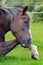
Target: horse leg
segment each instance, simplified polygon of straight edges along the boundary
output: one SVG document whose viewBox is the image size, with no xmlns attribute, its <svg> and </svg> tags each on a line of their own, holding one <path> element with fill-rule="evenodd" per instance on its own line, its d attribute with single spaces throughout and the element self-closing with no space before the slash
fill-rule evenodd
<svg viewBox="0 0 43 65">
<path fill-rule="evenodd" d="M 5 55 L 9 52 L 17 45 L 18 45 L 17 40 L 14 41 L 13 39 L 12 41 L 0 42 L 0 56 L 4 56 Z"/>
<path fill-rule="evenodd" d="M 35 59 L 39 59 L 39 54 L 38 53 L 37 46 L 36 46 L 32 44 L 31 45 L 30 47 L 29 47 L 31 55 L 32 58 Z"/>
</svg>

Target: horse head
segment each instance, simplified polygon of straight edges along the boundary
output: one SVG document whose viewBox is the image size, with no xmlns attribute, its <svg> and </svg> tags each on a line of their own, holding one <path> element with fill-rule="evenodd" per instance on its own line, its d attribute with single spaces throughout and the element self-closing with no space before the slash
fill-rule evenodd
<svg viewBox="0 0 43 65">
<path fill-rule="evenodd" d="M 31 38 L 30 25 L 30 16 L 25 12 L 28 10 L 28 6 L 25 6 L 27 7 L 23 7 L 25 8 L 20 12 L 18 14 L 14 19 L 12 23 L 11 24 L 11 30 L 13 34 L 16 38 L 17 40 L 18 38 L 19 44 L 20 42 L 22 46 L 27 47 L 31 45 Z"/>
</svg>

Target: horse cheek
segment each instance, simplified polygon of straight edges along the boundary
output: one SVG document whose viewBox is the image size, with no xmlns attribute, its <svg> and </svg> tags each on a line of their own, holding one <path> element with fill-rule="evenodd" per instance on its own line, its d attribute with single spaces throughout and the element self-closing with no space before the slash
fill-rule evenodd
<svg viewBox="0 0 43 65">
<path fill-rule="evenodd" d="M 15 22 L 11 23 L 11 27 L 10 25 L 11 31 L 15 33 L 19 31 L 19 25 L 16 24 L 18 23 L 13 23 Z"/>
</svg>

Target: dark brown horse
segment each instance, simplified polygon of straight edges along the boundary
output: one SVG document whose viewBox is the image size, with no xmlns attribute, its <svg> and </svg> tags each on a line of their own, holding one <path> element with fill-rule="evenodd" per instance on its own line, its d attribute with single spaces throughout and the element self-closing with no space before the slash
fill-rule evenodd
<svg viewBox="0 0 43 65">
<path fill-rule="evenodd" d="M 0 8 L 0 55 L 4 55 L 13 49 L 16 45 L 21 44 L 21 46 L 23 46 L 24 48 L 27 47 L 27 48 L 30 48 L 31 51 L 31 56 L 32 56 L 32 58 L 38 59 L 38 53 L 36 48 L 36 46 L 33 46 L 31 43 L 33 43 L 31 42 L 31 32 L 30 32 L 30 25 L 29 24 L 30 24 L 30 16 L 26 12 L 28 8 L 28 6 L 26 6 L 24 9 L 18 8 L 16 6 L 15 8 Z M 13 41 L 10 41 L 10 42 L 5 42 L 5 35 L 8 31 L 11 31 L 12 33 L 16 37 L 16 41 L 13 40 Z M 33 48 L 35 48 L 33 49 Z M 35 49 L 35 50 L 34 49 Z"/>
</svg>

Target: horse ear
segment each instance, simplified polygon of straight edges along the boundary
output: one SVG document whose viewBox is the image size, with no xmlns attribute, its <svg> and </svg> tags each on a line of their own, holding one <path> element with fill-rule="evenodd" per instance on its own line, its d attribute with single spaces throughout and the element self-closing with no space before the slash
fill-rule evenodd
<svg viewBox="0 0 43 65">
<path fill-rule="evenodd" d="M 28 6 L 25 6 L 23 10 L 22 14 L 23 16 L 28 9 Z"/>
</svg>

